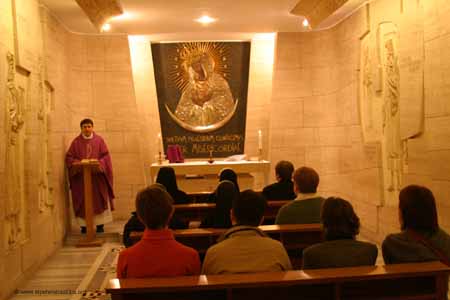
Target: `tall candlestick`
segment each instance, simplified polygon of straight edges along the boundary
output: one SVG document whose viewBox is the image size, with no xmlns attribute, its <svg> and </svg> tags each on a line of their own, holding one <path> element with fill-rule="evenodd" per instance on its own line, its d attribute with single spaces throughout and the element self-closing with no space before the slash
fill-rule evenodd
<svg viewBox="0 0 450 300">
<path fill-rule="evenodd" d="M 262 148 L 262 131 L 260 130 L 258 130 L 258 150 L 261 150 Z"/>
<path fill-rule="evenodd" d="M 162 154 L 163 154 L 163 145 L 161 133 L 158 133 L 158 152 Z"/>
</svg>

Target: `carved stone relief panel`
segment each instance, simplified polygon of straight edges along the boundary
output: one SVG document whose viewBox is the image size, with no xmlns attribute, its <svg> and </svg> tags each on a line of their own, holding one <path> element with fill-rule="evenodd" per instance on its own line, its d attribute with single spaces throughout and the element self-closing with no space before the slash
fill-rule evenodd
<svg viewBox="0 0 450 300">
<path fill-rule="evenodd" d="M 8 69 L 5 107 L 6 119 L 6 173 L 7 198 L 5 208 L 5 221 L 6 249 L 11 249 L 26 238 L 25 229 L 26 212 L 25 205 L 25 186 L 24 182 L 25 178 L 24 167 L 25 117 L 25 100 L 27 93 L 26 86 L 19 86 L 16 82 L 16 69 L 15 58 L 12 53 L 7 53 L 7 59 Z"/>
<path fill-rule="evenodd" d="M 39 10 L 37 5 L 30 5 L 30 1 L 26 0 L 11 0 L 13 11 L 14 40 L 16 65 L 19 65 L 23 68 L 29 70 L 36 70 L 37 67 L 36 54 L 40 52 L 42 48 L 42 39 L 37 38 L 41 36 L 41 26 L 34 26 L 34 20 L 39 20 Z"/>
<path fill-rule="evenodd" d="M 42 213 L 49 209 L 54 207 L 53 196 L 53 190 L 51 177 L 52 171 L 51 156 L 49 150 L 49 116 L 52 105 L 52 94 L 53 88 L 44 80 L 45 76 L 44 66 L 41 58 L 39 61 L 39 106 L 37 114 L 37 118 L 39 122 L 39 136 L 38 177 L 38 202 L 39 212 Z"/>
<path fill-rule="evenodd" d="M 399 110 L 400 88 L 400 77 L 398 49 L 399 39 L 398 29 L 396 24 L 389 22 L 379 24 L 377 32 L 377 47 L 382 79 L 382 89 L 378 92 L 383 100 L 382 117 L 382 140 L 384 189 L 386 197 L 396 199 L 401 186 L 402 172 L 402 164 L 403 154 L 402 141 L 400 137 L 400 115 Z"/>
<path fill-rule="evenodd" d="M 414 11 L 408 10 L 408 15 L 401 14 L 397 23 L 387 21 L 378 23 L 374 29 L 361 38 L 361 45 L 359 89 L 360 114 L 364 140 L 367 143 L 381 143 L 382 152 L 383 202 L 397 203 L 400 189 L 402 185 L 402 177 L 407 165 L 407 140 L 421 133 L 424 115 L 423 108 L 423 29 L 420 25 L 421 15 L 419 2 Z M 410 22 L 411 18 L 417 21 Z"/>
<path fill-rule="evenodd" d="M 361 123 L 363 131 L 363 138 L 366 143 L 379 142 L 382 135 L 382 128 L 381 113 L 383 105 L 382 98 L 377 94 L 381 89 L 381 77 L 378 59 L 376 53 L 376 49 L 372 46 L 373 41 L 372 34 L 368 33 L 361 41 L 360 51 L 361 55 L 360 64 L 360 84 L 359 93 L 360 103 Z"/>
<path fill-rule="evenodd" d="M 399 112 L 400 84 L 400 76 L 398 50 L 399 39 L 397 25 L 391 22 L 383 22 L 377 26 L 376 33 L 372 31 L 361 40 L 360 81 L 360 97 L 361 119 L 364 141 L 367 143 L 380 142 L 382 147 L 383 201 L 396 200 L 401 185 L 403 152 L 403 143 L 400 137 L 400 116 Z"/>
</svg>

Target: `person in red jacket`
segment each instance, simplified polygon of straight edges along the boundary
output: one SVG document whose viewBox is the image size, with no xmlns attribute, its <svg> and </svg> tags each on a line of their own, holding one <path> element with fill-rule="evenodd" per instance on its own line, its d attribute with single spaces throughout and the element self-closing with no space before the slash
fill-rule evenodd
<svg viewBox="0 0 450 300">
<path fill-rule="evenodd" d="M 120 252 L 117 267 L 117 278 L 165 277 L 189 275 L 195 275 L 200 274 L 201 265 L 198 253 L 197 251 L 180 243 L 175 240 L 172 231 L 168 229 L 168 225 L 173 213 L 174 209 L 172 205 L 173 200 L 169 194 L 160 188 L 154 186 L 150 186 L 139 192 L 136 197 L 136 209 L 138 217 L 145 226 L 145 230 L 142 239 L 137 243 L 131 247 Z"/>
</svg>

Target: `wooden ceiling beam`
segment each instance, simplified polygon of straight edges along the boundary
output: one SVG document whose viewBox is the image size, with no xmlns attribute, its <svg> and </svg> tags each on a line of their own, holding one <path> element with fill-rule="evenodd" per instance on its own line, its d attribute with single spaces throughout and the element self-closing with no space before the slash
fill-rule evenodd
<svg viewBox="0 0 450 300">
<path fill-rule="evenodd" d="M 311 27 L 312 28 L 316 28 L 323 21 L 330 16 L 337 10 L 345 4 L 349 0 L 300 0 L 290 13 L 296 15 L 305 17 L 308 21 Z"/>
<path fill-rule="evenodd" d="M 97 29 L 100 32 L 104 24 L 107 23 L 110 18 L 116 16 L 123 14 L 123 9 L 119 1 L 120 0 L 75 0 L 80 7 L 85 13 L 88 17 L 91 22 Z"/>
</svg>

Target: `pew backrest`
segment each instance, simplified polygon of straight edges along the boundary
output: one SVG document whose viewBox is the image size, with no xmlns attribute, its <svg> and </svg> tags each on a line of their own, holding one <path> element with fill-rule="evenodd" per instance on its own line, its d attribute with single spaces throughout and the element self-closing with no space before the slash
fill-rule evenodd
<svg viewBox="0 0 450 300">
<path fill-rule="evenodd" d="M 190 201 L 190 203 L 197 203 L 208 202 L 209 196 L 215 191 L 205 191 L 201 192 L 192 192 L 187 194 L 188 197 Z M 262 194 L 262 191 L 256 191 L 257 193 Z"/>
<path fill-rule="evenodd" d="M 269 236 L 283 243 L 283 244 L 287 250 L 301 250 L 309 246 L 322 241 L 322 224 L 284 224 L 282 225 L 262 225 L 258 227 Z M 180 242 L 197 250 L 201 254 L 205 253 L 208 248 L 217 242 L 217 239 L 228 229 L 214 228 L 194 228 L 192 229 L 187 229 L 173 230 L 175 239 Z M 135 242 L 139 241 L 144 233 L 142 232 L 132 232 L 129 237 Z"/>
<path fill-rule="evenodd" d="M 200 221 L 207 217 L 208 215 L 212 214 L 215 208 L 215 203 L 191 203 L 189 204 L 175 204 L 174 207 L 175 208 L 174 215 L 177 219 L 185 221 Z M 292 200 L 278 200 L 276 201 L 268 201 L 264 215 L 265 219 L 275 219 L 279 209 L 284 205 Z"/>
<path fill-rule="evenodd" d="M 279 272 L 242 274 L 211 275 L 189 276 L 166 278 L 126 279 L 111 279 L 105 291 L 111 294 L 112 300 L 162 299 L 167 300 L 184 299 L 201 300 L 205 299 L 224 300 L 275 299 L 279 300 L 304 299 L 356 299 L 360 300 L 371 299 L 433 299 L 442 300 L 447 299 L 448 279 L 450 268 L 439 262 L 428 262 L 379 266 L 371 266 Z"/>
<path fill-rule="evenodd" d="M 209 192 L 203 192 L 189 193 L 187 194 L 190 200 L 190 203 L 198 203 L 207 202 L 208 198 L 211 193 L 211 192 L 207 191 Z"/>
</svg>

